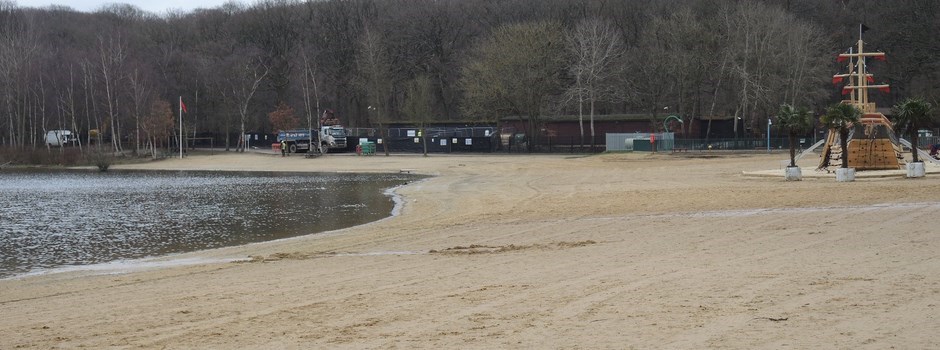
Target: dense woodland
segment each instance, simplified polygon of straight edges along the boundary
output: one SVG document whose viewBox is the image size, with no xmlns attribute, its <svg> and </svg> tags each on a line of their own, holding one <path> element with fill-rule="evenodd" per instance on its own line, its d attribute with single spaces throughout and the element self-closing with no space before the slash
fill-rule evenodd
<svg viewBox="0 0 940 350">
<path fill-rule="evenodd" d="M 108 5 L 91 14 L 64 7 L 24 8 L 9 0 L 0 0 L 0 144 L 9 149 L 40 148 L 45 130 L 76 129 L 87 143 L 88 130 L 99 130 L 101 140 L 115 151 L 136 152 L 174 142 L 180 95 L 187 106 L 184 125 L 187 134 L 213 133 L 223 139 L 225 147 L 239 149 L 238 136 L 246 131 L 273 132 L 280 128 L 305 126 L 329 108 L 349 127 L 381 128 L 389 123 L 427 124 L 449 122 L 497 124 L 505 116 L 527 116 L 534 128 L 545 115 L 583 115 L 587 124 L 592 114 L 641 114 L 662 119 L 665 107 L 687 121 L 710 116 L 739 116 L 757 133 L 783 102 L 818 110 L 841 99 L 840 88 L 832 86 L 831 75 L 846 71 L 834 58 L 858 41 L 860 22 L 871 28 L 863 35 L 868 49 L 886 51 L 888 62 L 868 62 L 877 82 L 891 83 L 892 91 L 875 99 L 883 107 L 913 95 L 935 100 L 940 94 L 940 1 L 773 0 L 757 1 L 705 0 L 339 0 L 305 1 L 265 0 L 250 4 L 230 3 L 217 8 L 155 14 L 127 5 Z"/>
</svg>

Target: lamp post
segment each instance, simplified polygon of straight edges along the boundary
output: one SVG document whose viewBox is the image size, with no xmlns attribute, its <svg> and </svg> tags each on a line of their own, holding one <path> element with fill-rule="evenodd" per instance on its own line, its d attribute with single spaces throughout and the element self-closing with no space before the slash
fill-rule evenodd
<svg viewBox="0 0 940 350">
<path fill-rule="evenodd" d="M 771 150 L 770 141 L 770 130 L 772 123 L 772 122 L 770 118 L 768 118 L 767 129 L 767 151 L 769 154 Z"/>
<path fill-rule="evenodd" d="M 675 115 L 671 115 L 664 119 L 663 123 L 665 132 L 668 133 L 669 131 L 668 123 L 670 119 L 676 119 L 679 123 L 684 125 L 684 121 L 679 117 Z M 672 147 L 675 148 L 675 138 L 673 138 L 673 143 L 674 143 Z M 665 140 L 665 134 L 663 137 L 664 137 Z"/>
<path fill-rule="evenodd" d="M 369 105 L 367 108 L 367 112 L 368 120 L 371 127 L 374 120 L 372 118 L 375 113 L 376 113 L 377 109 L 376 107 Z M 372 134 L 376 136 L 376 151 L 378 148 L 378 143 L 381 141 L 385 142 L 382 139 L 381 132 L 381 130 L 379 130 L 379 135 L 375 135 L 375 131 L 373 128 L 373 132 Z"/>
<path fill-rule="evenodd" d="M 665 132 L 669 132 L 668 123 L 669 120 L 675 118 L 679 123 L 684 125 L 684 121 L 682 119 L 675 115 L 671 115 L 664 119 L 663 123 Z"/>
</svg>

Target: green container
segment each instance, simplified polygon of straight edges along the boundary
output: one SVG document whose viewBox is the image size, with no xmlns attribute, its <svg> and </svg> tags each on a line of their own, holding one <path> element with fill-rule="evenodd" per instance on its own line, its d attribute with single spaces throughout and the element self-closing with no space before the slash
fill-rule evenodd
<svg viewBox="0 0 940 350">
<path fill-rule="evenodd" d="M 363 155 L 374 155 L 375 153 L 375 143 L 370 142 L 366 142 L 361 144 L 360 143 L 361 149 L 361 151 Z"/>
<path fill-rule="evenodd" d="M 633 150 L 636 151 L 643 151 L 648 152 L 652 151 L 652 147 L 651 143 L 649 139 L 634 139 L 633 142 Z"/>
</svg>

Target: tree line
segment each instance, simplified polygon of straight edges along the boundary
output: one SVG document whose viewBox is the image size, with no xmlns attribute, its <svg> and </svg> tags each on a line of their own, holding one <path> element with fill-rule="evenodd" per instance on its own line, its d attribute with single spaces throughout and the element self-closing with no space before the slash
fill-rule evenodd
<svg viewBox="0 0 940 350">
<path fill-rule="evenodd" d="M 15 149 L 43 147 L 45 130 L 68 129 L 109 142 L 112 150 L 144 152 L 173 142 L 179 98 L 188 106 L 183 125 L 189 136 L 208 132 L 224 138 L 225 148 L 243 149 L 238 137 L 247 131 L 274 132 L 287 119 L 306 126 L 330 108 L 349 127 L 382 128 L 392 122 L 424 125 L 437 122 L 494 123 L 507 116 L 527 117 L 531 135 L 537 136 L 541 117 L 548 115 L 577 115 L 584 120 L 581 137 L 591 137 L 593 116 L 601 114 L 644 114 L 653 121 L 667 113 L 681 117 L 687 129 L 695 119 L 713 116 L 737 116 L 756 134 L 782 103 L 818 110 L 840 98 L 840 89 L 831 86 L 831 75 L 845 71 L 834 57 L 857 42 L 860 22 L 866 24 L 865 47 L 887 52 L 888 63 L 869 62 L 876 79 L 893 85 L 890 93 L 874 99 L 882 106 L 908 96 L 940 97 L 940 41 L 940 1 L 898 0 L 887 6 L 877 1 L 764 0 L 760 1 L 710 0 L 326 0 L 320 1 L 264 0 L 248 5 L 232 2 L 216 8 L 154 14 L 123 4 L 108 5 L 88 14 L 65 7 L 24 8 L 9 0 L 0 0 L 0 144 Z M 274 110 L 293 110 L 296 117 L 267 118 Z"/>
</svg>

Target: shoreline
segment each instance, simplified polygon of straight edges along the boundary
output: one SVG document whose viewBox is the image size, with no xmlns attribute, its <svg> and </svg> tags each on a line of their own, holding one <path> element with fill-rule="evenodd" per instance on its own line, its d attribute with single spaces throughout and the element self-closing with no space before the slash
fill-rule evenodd
<svg viewBox="0 0 940 350">
<path fill-rule="evenodd" d="M 392 206 L 387 215 L 378 219 L 344 228 L 313 232 L 300 235 L 256 242 L 243 243 L 235 245 L 200 249 L 192 251 L 171 253 L 133 258 L 124 258 L 108 261 L 88 264 L 68 265 L 36 269 L 4 277 L 0 277 L 0 281 L 15 280 L 33 277 L 67 273 L 83 275 L 97 275 L 120 274 L 175 266 L 240 262 L 248 261 L 252 257 L 205 260 L 200 260 L 201 253 L 221 249 L 257 244 L 272 243 L 310 236 L 319 235 L 326 235 L 333 232 L 379 222 L 400 215 L 401 209 L 406 203 L 396 191 L 409 183 L 403 185 L 397 185 L 383 189 L 380 195 L 386 197 L 392 202 Z M 192 172 L 238 172 L 261 173 L 317 174 L 305 171 L 285 172 L 256 169 L 252 170 L 232 170 L 226 171 L 200 170 Z M 118 167 L 111 170 L 117 171 L 140 172 L 149 172 L 153 171 L 162 172 L 191 171 L 190 170 L 132 169 Z M 97 171 L 94 167 L 64 167 L 56 170 L 80 170 Z M 429 177 L 425 175 L 417 175 L 421 177 L 412 182 L 424 181 Z M 318 172 L 322 174 L 336 174 L 342 172 Z M 359 174 L 379 174 L 377 173 L 355 173 Z M 23 169 L 36 169 L 35 166 Z M 395 175 L 395 173 L 387 172 L 387 174 Z"/>
<path fill-rule="evenodd" d="M 431 176 L 395 190 L 403 201 L 400 215 L 330 233 L 202 251 L 191 256 L 206 259 L 242 258 L 249 261 L 166 267 L 115 275 L 61 274 L 0 281 L 0 332 L 0 348 L 103 347 L 186 348 L 415 348 L 676 348 L 885 347 L 928 348 L 940 346 L 931 318 L 940 284 L 935 249 L 940 239 L 930 224 L 940 205 L 940 178 L 863 180 L 845 184 L 818 178 L 790 184 L 780 179 L 743 177 L 742 172 L 773 168 L 784 155 L 734 155 L 704 159 L 642 154 L 607 154 L 573 158 L 562 155 L 508 156 L 504 155 L 286 158 L 245 155 L 212 155 L 133 166 L 149 169 L 180 170 L 257 169 L 396 172 L 405 169 Z"/>
</svg>

